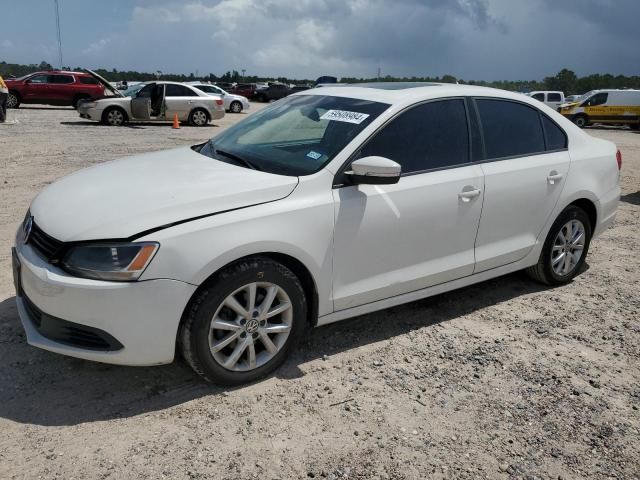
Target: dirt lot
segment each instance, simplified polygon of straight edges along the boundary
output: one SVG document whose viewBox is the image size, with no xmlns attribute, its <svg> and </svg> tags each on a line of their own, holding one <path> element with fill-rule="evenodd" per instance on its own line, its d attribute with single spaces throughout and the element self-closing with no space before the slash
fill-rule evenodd
<svg viewBox="0 0 640 480">
<path fill-rule="evenodd" d="M 243 116 L 228 115 L 214 127 L 173 130 L 168 126 L 145 125 L 111 128 L 80 120 L 72 109 L 26 107 L 8 114 L 19 123 L 0 127 L 0 478 L 118 479 L 123 478 L 219 479 L 502 478 L 640 478 L 640 224 L 640 135 L 627 130 L 591 129 L 588 133 L 615 141 L 624 153 L 623 194 L 616 225 L 592 244 L 587 270 L 570 285 L 556 289 L 543 288 L 517 273 L 458 291 L 315 330 L 291 360 L 275 376 L 257 384 L 230 390 L 204 384 L 182 363 L 155 368 L 123 368 L 76 360 L 28 347 L 16 313 L 9 252 L 15 230 L 34 195 L 48 183 L 79 168 L 136 153 L 192 143 L 206 139 Z"/>
</svg>

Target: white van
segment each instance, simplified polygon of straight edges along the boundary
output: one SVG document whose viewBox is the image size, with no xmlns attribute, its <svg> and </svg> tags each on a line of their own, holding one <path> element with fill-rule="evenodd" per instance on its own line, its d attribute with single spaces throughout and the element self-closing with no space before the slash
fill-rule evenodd
<svg viewBox="0 0 640 480">
<path fill-rule="evenodd" d="M 560 91 L 536 91 L 528 93 L 528 95 L 535 99 L 540 101 L 544 103 L 552 108 L 557 110 L 560 105 L 564 104 L 565 100 L 564 93 Z"/>
<path fill-rule="evenodd" d="M 571 120 L 577 125 L 583 127 L 595 123 L 619 125 L 627 125 L 636 130 L 640 129 L 640 90 L 621 90 L 607 89 L 605 90 L 594 90 L 585 94 L 574 103 L 565 104 L 559 109 L 560 113 Z"/>
</svg>

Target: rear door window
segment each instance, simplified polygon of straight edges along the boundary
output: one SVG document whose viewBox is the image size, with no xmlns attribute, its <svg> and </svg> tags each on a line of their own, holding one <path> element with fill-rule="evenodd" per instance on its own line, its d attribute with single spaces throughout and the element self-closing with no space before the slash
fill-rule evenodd
<svg viewBox="0 0 640 480">
<path fill-rule="evenodd" d="M 371 156 L 380 156 L 388 158 L 400 164 L 403 174 L 412 173 L 464 164 L 469 162 L 469 133 L 464 99 L 452 99 L 425 103 L 412 108 L 394 119 L 361 149 L 360 157 Z"/>
<path fill-rule="evenodd" d="M 506 100 L 478 99 L 476 101 L 481 121 L 485 144 L 486 159 L 495 159 L 528 155 L 545 152 L 545 140 L 538 110 L 534 108 L 524 104 Z"/>
<path fill-rule="evenodd" d="M 548 101 L 553 102 L 560 102 L 562 101 L 562 97 L 560 93 L 549 93 L 548 96 Z"/>
<path fill-rule="evenodd" d="M 186 97 L 197 96 L 197 94 L 193 92 L 188 88 L 184 86 L 180 85 L 170 84 L 166 84 L 165 97 Z"/>
<path fill-rule="evenodd" d="M 69 84 L 74 83 L 74 77 L 70 75 L 51 75 L 50 80 L 51 83 L 58 84 Z"/>
</svg>

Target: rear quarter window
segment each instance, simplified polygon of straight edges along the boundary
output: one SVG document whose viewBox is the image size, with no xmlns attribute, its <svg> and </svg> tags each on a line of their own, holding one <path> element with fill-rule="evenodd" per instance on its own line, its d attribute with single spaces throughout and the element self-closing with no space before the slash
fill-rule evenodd
<svg viewBox="0 0 640 480">
<path fill-rule="evenodd" d="M 564 131 L 558 125 L 545 115 L 541 114 L 546 143 L 546 150 L 549 151 L 567 149 L 567 137 Z"/>
<path fill-rule="evenodd" d="M 91 77 L 79 77 L 79 83 L 83 84 L 92 85 L 96 85 L 100 83 L 95 79 Z"/>
<path fill-rule="evenodd" d="M 530 106 L 509 100 L 487 99 L 476 99 L 477 106 L 485 141 L 486 159 L 494 159 L 521 156 L 545 152 L 545 140 L 538 110 Z"/>
</svg>

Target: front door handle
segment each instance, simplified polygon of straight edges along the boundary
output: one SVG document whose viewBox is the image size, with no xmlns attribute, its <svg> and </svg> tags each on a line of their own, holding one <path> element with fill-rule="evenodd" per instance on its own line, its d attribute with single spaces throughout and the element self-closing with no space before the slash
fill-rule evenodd
<svg viewBox="0 0 640 480">
<path fill-rule="evenodd" d="M 547 178 L 548 183 L 552 185 L 553 185 L 557 182 L 558 182 L 562 179 L 564 175 L 562 173 L 558 173 L 558 172 L 554 170 L 549 173 L 549 174 Z"/>
<path fill-rule="evenodd" d="M 482 191 L 474 186 L 465 186 L 462 191 L 458 195 L 459 199 L 463 201 L 464 202 L 469 202 L 474 198 L 479 196 L 481 192 Z"/>
</svg>

